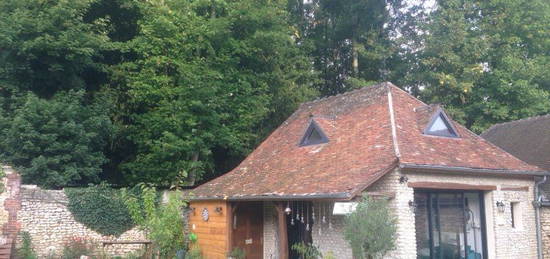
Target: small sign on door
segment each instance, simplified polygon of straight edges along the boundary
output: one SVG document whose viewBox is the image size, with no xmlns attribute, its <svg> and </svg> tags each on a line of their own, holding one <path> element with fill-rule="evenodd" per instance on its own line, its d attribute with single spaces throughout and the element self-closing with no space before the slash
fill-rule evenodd
<svg viewBox="0 0 550 259">
<path fill-rule="evenodd" d="M 253 243 L 253 239 L 246 239 L 245 242 L 246 245 L 249 245 Z"/>
</svg>

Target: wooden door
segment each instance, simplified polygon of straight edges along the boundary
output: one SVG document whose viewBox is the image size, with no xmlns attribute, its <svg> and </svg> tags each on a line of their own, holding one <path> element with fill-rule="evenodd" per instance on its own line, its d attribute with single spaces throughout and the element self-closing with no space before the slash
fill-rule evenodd
<svg viewBox="0 0 550 259">
<path fill-rule="evenodd" d="M 232 248 L 238 247 L 244 250 L 246 255 L 246 259 L 263 259 L 263 206 L 262 202 L 245 202 L 237 204 L 237 208 L 234 213 L 233 224 L 233 232 L 232 239 L 233 241 Z"/>
</svg>

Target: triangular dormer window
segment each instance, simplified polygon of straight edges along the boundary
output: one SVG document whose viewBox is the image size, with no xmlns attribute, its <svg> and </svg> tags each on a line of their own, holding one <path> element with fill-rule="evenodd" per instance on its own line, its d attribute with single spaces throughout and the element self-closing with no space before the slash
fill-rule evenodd
<svg viewBox="0 0 550 259">
<path fill-rule="evenodd" d="M 432 118 L 430 122 L 424 131 L 424 134 L 436 136 L 447 137 L 452 137 L 457 138 L 458 136 L 457 132 L 447 116 L 442 110 L 438 110 Z"/>
<path fill-rule="evenodd" d="M 327 137 L 315 121 L 312 120 L 302 139 L 300 143 L 300 146 L 316 145 L 317 144 L 328 143 L 329 141 Z"/>
</svg>

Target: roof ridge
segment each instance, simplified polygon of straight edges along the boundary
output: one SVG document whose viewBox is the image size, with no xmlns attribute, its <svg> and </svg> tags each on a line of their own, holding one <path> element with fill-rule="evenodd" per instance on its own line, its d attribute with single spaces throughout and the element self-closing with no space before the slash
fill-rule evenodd
<svg viewBox="0 0 550 259">
<path fill-rule="evenodd" d="M 480 134 L 482 135 L 494 129 L 495 128 L 505 125 L 520 123 L 522 122 L 536 120 L 548 117 L 549 118 L 550 118 L 550 114 L 544 114 L 542 115 L 537 115 L 520 119 L 511 121 L 498 123 L 494 124 L 482 133 Z"/>
<path fill-rule="evenodd" d="M 326 101 L 330 99 L 334 99 L 338 97 L 346 96 L 351 95 L 355 93 L 369 89 L 380 87 L 382 87 L 385 85 L 385 81 L 384 83 L 381 83 L 370 85 L 365 86 L 355 89 L 345 92 L 340 93 L 333 95 L 323 97 L 319 97 L 311 101 L 305 102 L 300 105 L 300 107 L 308 105 L 317 103 L 322 101 Z"/>
<path fill-rule="evenodd" d="M 403 89 L 402 89 L 391 82 L 389 81 L 384 82 L 384 84 L 386 84 L 390 87 L 394 89 L 398 90 L 404 93 L 408 96 L 418 101 L 427 106 L 430 106 L 430 104 L 428 104 L 416 97 L 411 94 Z"/>
<path fill-rule="evenodd" d="M 388 106 L 388 112 L 390 117 L 391 131 L 393 146 L 394 153 L 398 161 L 398 163 L 401 156 L 401 154 L 399 148 L 398 140 L 397 135 L 397 131 L 395 119 L 395 114 L 393 104 L 393 98 L 391 88 L 391 83 L 386 83 L 387 90 Z"/>
</svg>

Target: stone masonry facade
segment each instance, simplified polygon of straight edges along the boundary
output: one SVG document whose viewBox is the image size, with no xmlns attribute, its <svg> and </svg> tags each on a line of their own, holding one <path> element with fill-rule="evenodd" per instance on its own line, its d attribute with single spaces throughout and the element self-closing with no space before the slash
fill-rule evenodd
<svg viewBox="0 0 550 259">
<path fill-rule="evenodd" d="M 415 215 L 413 210 L 409 205 L 409 201 L 414 201 L 414 190 L 405 183 L 400 183 L 400 176 L 407 176 L 409 182 L 429 182 L 452 183 L 475 185 L 487 185 L 496 186 L 497 190 L 484 192 L 485 211 L 487 235 L 487 247 L 489 258 L 537 258 L 535 213 L 532 203 L 534 199 L 534 179 L 471 175 L 423 173 L 403 173 L 396 169 L 379 180 L 367 190 L 374 192 L 385 192 L 394 194 L 390 201 L 390 206 L 397 220 L 396 248 L 384 256 L 384 258 L 417 259 L 416 248 Z M 338 258 L 345 259 L 352 259 L 351 249 L 344 239 L 342 233 L 344 216 L 335 216 L 331 219 L 332 230 L 325 224 L 314 224 L 312 232 L 313 242 L 324 254 L 330 251 Z M 277 258 L 277 226 L 275 209 L 267 203 L 264 207 L 264 258 L 269 259 Z M 543 235 L 545 244 L 550 244 L 550 208 L 542 208 L 543 227 L 547 230 Z M 511 202 L 519 202 L 520 210 L 520 227 L 513 228 L 511 221 Z M 502 201 L 505 205 L 504 213 L 497 210 L 496 201 Z M 318 226 L 323 226 L 320 233 Z M 544 253 L 549 254 L 547 247 Z M 527 189 L 518 187 L 529 187 Z"/>
<path fill-rule="evenodd" d="M 327 215 L 328 211 L 332 211 L 332 207 L 329 207 L 330 203 L 316 203 L 313 204 L 316 212 L 317 218 L 312 226 L 311 234 L 312 234 L 313 245 L 319 248 L 319 250 L 324 256 L 330 253 L 337 258 L 352 258 L 351 248 L 345 240 L 343 236 L 344 216 L 326 216 L 324 224 L 320 218 L 322 214 Z M 264 203 L 264 226 L 263 230 L 264 236 L 264 259 L 275 259 L 279 258 L 278 244 L 277 217 L 275 207 L 270 203 Z M 319 212 L 322 207 L 326 211 L 325 213 Z"/>
<path fill-rule="evenodd" d="M 391 173 L 385 176 L 368 189 L 374 191 L 395 192 L 395 198 L 391 200 L 390 205 L 395 212 L 398 221 L 397 232 L 396 249 L 384 258 L 408 258 L 412 259 L 417 257 L 416 252 L 415 219 L 413 210 L 408 203 L 414 200 L 414 189 L 407 186 L 407 183 L 400 183 L 400 176 L 407 176 L 409 182 L 429 182 L 452 183 L 475 185 L 492 185 L 498 188 L 493 191 L 485 191 L 484 195 L 488 254 L 489 258 L 537 258 L 537 251 L 535 214 L 532 202 L 534 198 L 534 180 L 525 178 L 499 177 L 489 176 L 449 174 L 437 173 L 403 173 L 396 169 Z M 520 227 L 513 228 L 511 221 L 511 202 L 519 202 L 521 217 Z M 505 205 L 504 213 L 497 210 L 496 201 L 502 201 Z M 518 187 L 529 187 L 526 191 Z"/>
<path fill-rule="evenodd" d="M 543 257 L 546 258 L 550 258 L 550 207 L 545 206 L 543 207 L 542 207 L 540 211 L 541 226 L 542 234 L 541 232 L 543 247 Z"/>
<path fill-rule="evenodd" d="M 264 204 L 264 225 L 263 232 L 264 250 L 263 254 L 265 259 L 275 259 L 279 258 L 279 252 L 277 246 L 278 242 L 277 219 L 276 210 L 273 204 L 274 203 L 266 202 Z"/>
<path fill-rule="evenodd" d="M 18 214 L 18 218 L 21 224 L 21 230 L 30 233 L 33 246 L 39 257 L 44 257 L 50 255 L 58 255 L 62 252 L 64 244 L 73 238 L 82 238 L 89 241 L 98 248 L 102 248 L 102 241 L 127 241 L 146 240 L 144 233 L 135 228 L 125 232 L 120 236 L 106 236 L 89 229 L 82 224 L 76 221 L 67 207 L 68 200 L 63 190 L 44 190 L 32 185 L 21 185 L 21 209 Z M 123 255 L 143 248 L 142 245 L 117 244 L 105 246 L 104 252 L 110 255 Z"/>
</svg>

